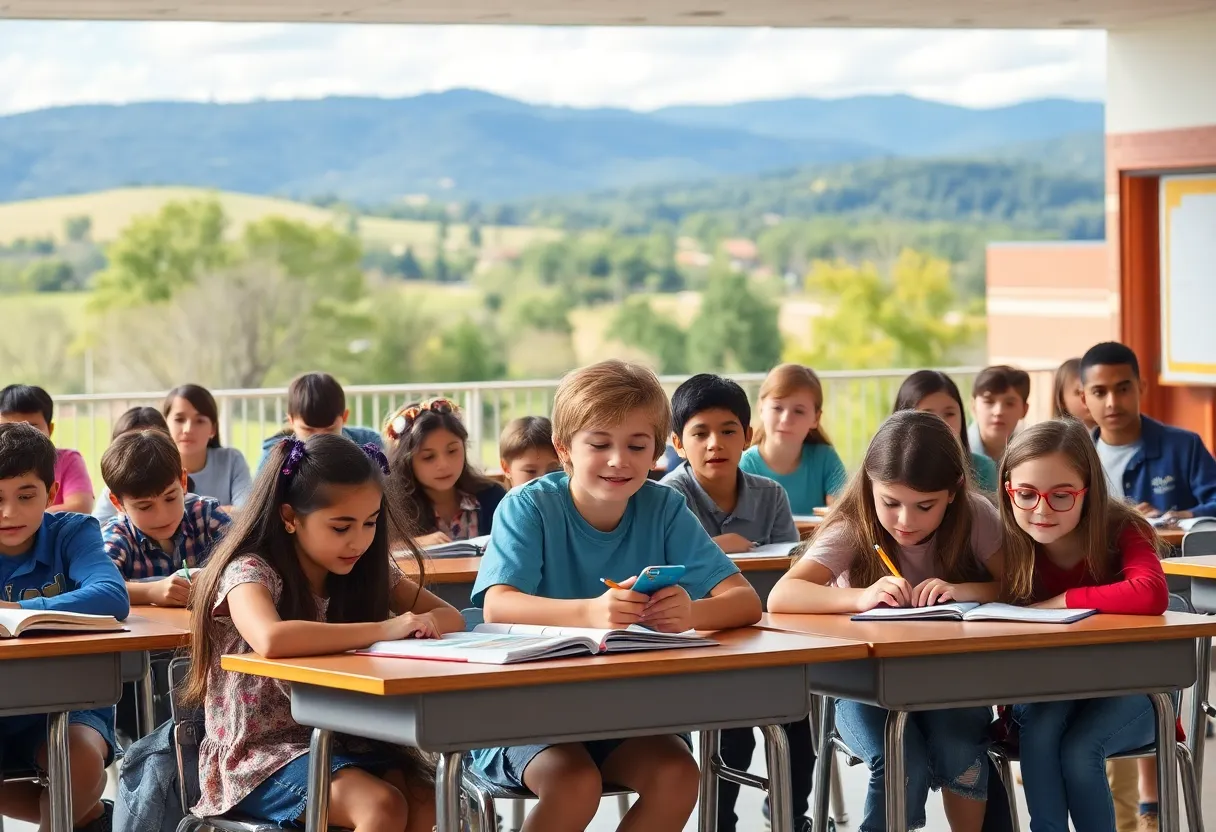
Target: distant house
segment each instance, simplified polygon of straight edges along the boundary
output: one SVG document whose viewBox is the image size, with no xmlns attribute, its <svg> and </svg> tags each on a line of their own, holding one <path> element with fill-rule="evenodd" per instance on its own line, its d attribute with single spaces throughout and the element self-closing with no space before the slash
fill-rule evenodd
<svg viewBox="0 0 1216 832">
<path fill-rule="evenodd" d="M 691 249 L 681 249 L 676 252 L 675 257 L 676 267 L 693 268 L 707 268 L 712 262 L 711 256 L 699 250 Z"/>
<path fill-rule="evenodd" d="M 759 263 L 759 253 L 757 245 L 751 240 L 743 238 L 733 238 L 722 241 L 721 250 L 729 260 L 733 268 L 740 270 L 748 270 Z"/>
</svg>

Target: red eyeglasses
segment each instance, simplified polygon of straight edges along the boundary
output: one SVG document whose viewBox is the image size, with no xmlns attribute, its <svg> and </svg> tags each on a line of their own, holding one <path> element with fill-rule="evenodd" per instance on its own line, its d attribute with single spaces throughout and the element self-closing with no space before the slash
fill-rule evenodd
<svg viewBox="0 0 1216 832">
<path fill-rule="evenodd" d="M 1054 489 L 1048 492 L 1041 492 L 1029 487 L 1014 487 L 1006 482 L 1005 490 L 1014 506 L 1025 511 L 1033 511 L 1038 507 L 1041 501 L 1045 500 L 1050 508 L 1057 512 L 1066 512 L 1072 510 L 1076 503 L 1077 498 L 1085 494 L 1089 488 L 1076 489 Z"/>
</svg>

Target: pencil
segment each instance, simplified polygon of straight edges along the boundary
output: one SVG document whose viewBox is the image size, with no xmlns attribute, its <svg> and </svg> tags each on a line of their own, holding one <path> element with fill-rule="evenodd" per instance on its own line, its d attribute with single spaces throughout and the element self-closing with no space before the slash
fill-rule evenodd
<svg viewBox="0 0 1216 832">
<path fill-rule="evenodd" d="M 605 578 L 600 578 L 601 582 L 613 589 L 624 589 L 620 585 L 613 581 L 609 579 Z"/>
<path fill-rule="evenodd" d="M 902 578 L 901 574 L 895 566 L 893 562 L 879 544 L 875 544 L 874 548 L 888 570 L 894 577 Z"/>
</svg>

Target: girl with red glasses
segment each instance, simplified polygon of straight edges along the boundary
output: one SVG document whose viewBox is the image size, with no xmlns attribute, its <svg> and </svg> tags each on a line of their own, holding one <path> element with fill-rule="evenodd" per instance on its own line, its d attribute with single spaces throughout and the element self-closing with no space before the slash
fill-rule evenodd
<svg viewBox="0 0 1216 832">
<path fill-rule="evenodd" d="M 1005 532 L 1005 593 L 1011 601 L 1049 608 L 1093 608 L 1102 613 L 1160 615 L 1168 606 L 1167 583 L 1159 560 L 1164 547 L 1149 524 L 1133 509 L 1112 498 L 1092 439 L 1081 422 L 1071 419 L 1038 423 L 1013 437 L 999 469 L 1002 486 L 999 508 Z M 1147 695 L 1017 705 L 1012 716 L 1018 724 L 1024 788 L 1033 832 L 1068 832 L 1070 816 L 1076 832 L 1107 832 L 1115 828 L 1114 808 L 1105 768 L 1106 757 L 1148 745 L 1154 740 L 1154 711 Z"/>
</svg>

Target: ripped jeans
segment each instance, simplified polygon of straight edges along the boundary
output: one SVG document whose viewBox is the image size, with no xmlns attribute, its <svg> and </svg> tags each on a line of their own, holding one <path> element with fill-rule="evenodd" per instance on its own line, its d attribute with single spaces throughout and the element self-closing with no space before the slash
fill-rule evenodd
<svg viewBox="0 0 1216 832">
<path fill-rule="evenodd" d="M 944 789 L 975 800 L 986 800 L 989 768 L 986 754 L 990 744 L 989 727 L 993 718 L 991 708 L 964 708 L 909 713 L 905 731 L 905 769 L 907 780 L 907 828 L 912 831 L 926 826 L 925 808 L 930 789 Z M 886 829 L 884 747 L 887 710 L 841 698 L 836 705 L 836 726 L 841 738 L 869 767 L 870 775 L 860 832 L 882 832 Z"/>
</svg>

